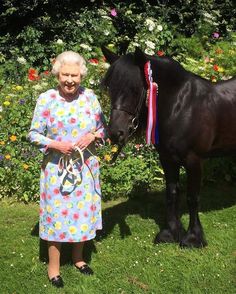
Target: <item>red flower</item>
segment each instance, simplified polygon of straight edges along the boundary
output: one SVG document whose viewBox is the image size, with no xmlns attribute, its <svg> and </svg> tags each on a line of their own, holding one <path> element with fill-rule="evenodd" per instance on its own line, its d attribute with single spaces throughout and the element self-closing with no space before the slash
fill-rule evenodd
<svg viewBox="0 0 236 294">
<path fill-rule="evenodd" d="M 61 240 L 65 239 L 65 233 L 61 233 L 59 236 L 59 237 Z"/>
<path fill-rule="evenodd" d="M 41 207 L 40 209 L 40 215 L 44 214 L 43 213 L 43 209 Z"/>
<path fill-rule="evenodd" d="M 164 54 L 164 51 L 158 50 L 157 53 L 158 56 L 164 56 L 165 52 Z"/>
<path fill-rule="evenodd" d="M 84 217 L 88 217 L 88 213 L 86 212 L 84 212 Z"/>
<path fill-rule="evenodd" d="M 63 211 L 61 212 L 63 216 L 67 216 L 68 214 L 68 210 L 67 209 L 63 209 L 65 210 L 61 210 Z"/>
<path fill-rule="evenodd" d="M 51 199 L 51 195 L 49 193 L 47 196 L 47 199 L 51 200 L 49 199 Z"/>
<path fill-rule="evenodd" d="M 71 122 L 72 124 L 76 122 L 76 119 L 75 118 L 71 118 L 70 120 L 70 124 Z"/>
<path fill-rule="evenodd" d="M 88 61 L 92 64 L 98 64 L 100 62 L 98 60 L 94 58 L 95 59 L 89 59 Z"/>
<path fill-rule="evenodd" d="M 219 69 L 218 65 L 216 64 L 214 64 L 213 67 L 214 71 L 218 71 Z"/>
<path fill-rule="evenodd" d="M 60 192 L 58 188 L 56 188 L 53 190 L 54 194 L 59 194 L 59 192 Z"/>
<path fill-rule="evenodd" d="M 28 80 L 33 81 L 40 79 L 39 78 L 37 71 L 38 70 L 32 69 L 34 68 L 30 68 L 28 71 Z"/>
<path fill-rule="evenodd" d="M 83 236 L 82 239 L 82 241 L 86 241 L 87 240 L 87 236 Z"/>
<path fill-rule="evenodd" d="M 90 210 L 92 211 L 96 211 L 96 206 L 94 204 L 90 206 Z"/>
<path fill-rule="evenodd" d="M 47 217 L 46 219 L 47 223 L 51 223 L 52 221 L 51 217 Z"/>
<path fill-rule="evenodd" d="M 41 199 L 44 200 L 46 199 L 46 193 L 44 191 L 41 195 Z"/>
</svg>

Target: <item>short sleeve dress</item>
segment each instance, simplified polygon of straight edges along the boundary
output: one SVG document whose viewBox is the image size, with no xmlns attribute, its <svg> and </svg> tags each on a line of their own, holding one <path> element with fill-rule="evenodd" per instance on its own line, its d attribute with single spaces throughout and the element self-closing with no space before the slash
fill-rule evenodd
<svg viewBox="0 0 236 294">
<path fill-rule="evenodd" d="M 47 146 L 51 140 L 77 142 L 81 136 L 89 132 L 95 132 L 103 137 L 105 136 L 104 121 L 100 105 L 94 92 L 91 90 L 80 88 L 79 94 L 77 98 L 69 102 L 61 97 L 58 90 L 51 89 L 40 95 L 37 101 L 29 133 L 29 140 L 33 143 L 37 145 L 44 154 L 40 179 L 40 211 L 39 234 L 42 239 L 50 241 L 65 242 L 79 242 L 93 239 L 96 235 L 96 230 L 102 229 L 101 208 L 101 191 L 99 177 L 99 164 L 95 152 L 94 144 L 92 144 L 84 151 L 82 157 L 80 152 L 74 151 L 70 157 L 66 156 L 57 151 L 47 150 Z"/>
</svg>

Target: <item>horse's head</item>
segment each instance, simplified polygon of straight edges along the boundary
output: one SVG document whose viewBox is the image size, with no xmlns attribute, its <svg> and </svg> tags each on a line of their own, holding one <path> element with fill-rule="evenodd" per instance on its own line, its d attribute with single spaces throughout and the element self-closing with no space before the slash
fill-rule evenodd
<svg viewBox="0 0 236 294">
<path fill-rule="evenodd" d="M 108 127 L 108 134 L 112 142 L 120 145 L 124 145 L 128 139 L 136 130 L 138 126 L 141 112 L 146 100 L 146 84 L 143 70 L 146 60 L 146 56 L 138 48 L 134 53 L 121 56 L 115 54 L 106 48 L 102 48 L 103 53 L 108 62 L 111 64 L 102 82 L 107 89 L 111 100 L 111 112 Z"/>
</svg>

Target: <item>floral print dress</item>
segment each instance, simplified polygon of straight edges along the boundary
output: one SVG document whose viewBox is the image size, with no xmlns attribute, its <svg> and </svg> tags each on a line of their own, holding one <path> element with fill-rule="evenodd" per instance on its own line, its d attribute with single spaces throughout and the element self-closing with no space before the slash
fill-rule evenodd
<svg viewBox="0 0 236 294">
<path fill-rule="evenodd" d="M 104 131 L 103 118 L 100 105 L 93 91 L 91 90 L 80 88 L 79 97 L 69 102 L 61 97 L 58 90 L 51 89 L 39 96 L 35 109 L 29 133 L 29 140 L 40 148 L 44 155 L 41 171 L 40 182 L 40 211 L 39 234 L 42 239 L 50 241 L 67 242 L 79 242 L 89 240 L 94 238 L 98 229 L 102 229 L 101 210 L 101 192 L 99 178 L 99 164 L 94 152 L 94 144 L 90 144 L 87 149 L 83 152 L 83 156 L 78 152 L 74 151 L 69 158 L 60 153 L 51 149 L 47 151 L 47 146 L 51 140 L 77 142 L 79 138 L 89 132 L 95 132 L 104 138 Z"/>
</svg>

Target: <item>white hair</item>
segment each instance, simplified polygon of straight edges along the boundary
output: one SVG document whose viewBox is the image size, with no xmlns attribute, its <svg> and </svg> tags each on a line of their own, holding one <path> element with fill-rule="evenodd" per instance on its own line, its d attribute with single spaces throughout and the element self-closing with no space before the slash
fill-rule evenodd
<svg viewBox="0 0 236 294">
<path fill-rule="evenodd" d="M 57 56 L 53 65 L 52 70 L 52 74 L 58 76 L 60 69 L 64 64 L 73 63 L 79 65 L 81 77 L 83 77 L 86 75 L 87 71 L 86 63 L 83 57 L 79 54 L 73 51 L 65 51 Z"/>
</svg>

